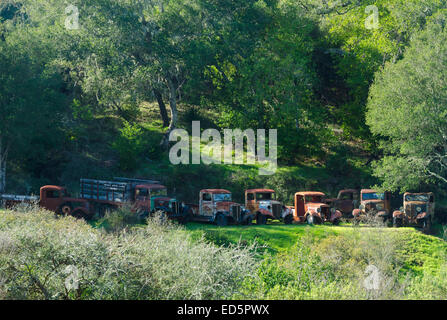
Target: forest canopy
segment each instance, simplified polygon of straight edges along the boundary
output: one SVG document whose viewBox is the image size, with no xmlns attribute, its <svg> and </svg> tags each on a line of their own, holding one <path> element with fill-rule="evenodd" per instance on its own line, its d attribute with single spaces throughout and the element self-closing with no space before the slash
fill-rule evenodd
<svg viewBox="0 0 447 320">
<path fill-rule="evenodd" d="M 446 137 L 446 63 L 445 0 L 350 0 L 340 1 L 306 0 L 72 0 L 69 4 L 61 0 L 7 0 L 0 3 L 0 193 L 8 190 L 32 193 L 42 184 L 76 184 L 80 176 L 145 175 L 153 163 L 167 161 L 168 135 L 175 128 L 189 128 L 192 120 L 201 120 L 205 128 L 278 129 L 278 161 L 283 167 L 322 166 L 334 177 L 349 173 L 353 176 L 359 176 L 356 170 L 373 166 L 370 173 L 383 188 L 404 191 L 421 189 L 429 183 L 447 184 Z M 377 18 L 376 27 L 368 28 L 367 23 Z M 352 181 L 353 188 L 367 180 Z M 180 174 L 173 167 L 168 174 Z"/>
</svg>

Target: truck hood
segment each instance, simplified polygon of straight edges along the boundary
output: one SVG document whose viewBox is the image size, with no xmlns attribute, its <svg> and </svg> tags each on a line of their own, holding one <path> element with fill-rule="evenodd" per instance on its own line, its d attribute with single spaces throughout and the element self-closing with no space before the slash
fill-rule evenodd
<svg viewBox="0 0 447 320">
<path fill-rule="evenodd" d="M 168 197 L 163 197 L 159 196 L 161 197 L 152 197 L 151 199 L 154 203 L 154 205 L 159 206 L 168 206 L 170 202 L 175 201 L 175 199 Z"/>
<path fill-rule="evenodd" d="M 310 209 L 317 209 L 321 207 L 321 208 L 324 207 L 328 207 L 330 206 L 325 203 L 307 203 L 307 207 Z"/>
</svg>

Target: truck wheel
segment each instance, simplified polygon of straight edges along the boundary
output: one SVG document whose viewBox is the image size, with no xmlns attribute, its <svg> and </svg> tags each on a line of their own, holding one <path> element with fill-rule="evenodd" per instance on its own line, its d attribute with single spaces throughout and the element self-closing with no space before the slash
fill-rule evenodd
<svg viewBox="0 0 447 320">
<path fill-rule="evenodd" d="M 285 217 L 284 218 L 284 223 L 288 225 L 288 224 L 292 224 L 293 220 L 293 216 L 290 214 Z"/>
<path fill-rule="evenodd" d="M 400 218 L 393 217 L 393 227 L 398 228 L 402 226 L 403 220 Z"/>
<path fill-rule="evenodd" d="M 222 214 L 218 214 L 216 218 L 216 223 L 217 225 L 222 227 L 227 225 L 228 224 L 228 220 L 227 217 Z"/>
<path fill-rule="evenodd" d="M 314 215 L 313 217 L 310 213 L 308 216 L 307 214 L 306 220 L 309 225 L 313 225 L 314 223 Z"/>
<path fill-rule="evenodd" d="M 426 233 L 430 233 L 432 224 L 431 222 L 431 218 L 430 216 L 424 219 L 423 220 L 423 232 Z"/>
<path fill-rule="evenodd" d="M 183 217 L 179 220 L 180 223 L 186 225 L 189 221 L 190 223 L 191 217 L 192 214 L 190 209 L 188 209 L 185 213 Z"/>
<path fill-rule="evenodd" d="M 81 219 L 85 218 L 87 221 L 87 216 L 86 218 L 84 212 L 80 211 L 82 210 L 76 210 L 74 211 L 73 211 L 71 215 L 77 219 Z"/>
<path fill-rule="evenodd" d="M 71 204 L 65 203 L 67 204 L 64 204 L 60 206 L 58 212 L 59 210 L 59 213 L 65 216 L 67 216 L 71 214 L 72 209 L 70 205 Z"/>
<path fill-rule="evenodd" d="M 333 220 L 332 224 L 335 225 L 339 225 L 340 221 L 341 220 L 337 218 Z"/>
<path fill-rule="evenodd" d="M 267 222 L 267 217 L 264 215 L 259 213 L 256 218 L 257 225 L 265 225 Z"/>
</svg>

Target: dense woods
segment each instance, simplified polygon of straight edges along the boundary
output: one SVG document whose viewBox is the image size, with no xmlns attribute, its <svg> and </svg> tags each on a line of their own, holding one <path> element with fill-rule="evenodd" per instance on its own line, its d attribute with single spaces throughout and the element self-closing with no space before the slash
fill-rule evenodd
<svg viewBox="0 0 447 320">
<path fill-rule="evenodd" d="M 326 180 L 311 176 L 315 181 L 302 184 L 332 192 L 340 185 L 359 187 L 366 183 L 377 184 L 394 191 L 422 190 L 428 186 L 441 192 L 446 181 L 446 78 L 446 2 L 439 0 L 356 0 L 334 1 L 304 0 L 158 0 L 73 0 L 69 4 L 59 0 L 8 0 L 0 2 L 0 191 L 36 193 L 40 186 L 48 183 L 75 186 L 82 176 L 101 178 L 122 174 L 133 176 L 172 176 L 178 183 L 166 183 L 181 192 L 187 181 L 197 176 L 197 171 L 172 166 L 167 162 L 168 134 L 175 128 L 190 128 L 192 120 L 200 120 L 204 128 L 278 129 L 278 164 L 285 170 L 276 177 L 252 183 L 274 184 L 279 191 L 284 190 L 294 176 L 291 172 L 306 171 L 300 178 L 308 180 L 315 170 L 325 170 Z M 222 176 L 231 184 L 247 176 L 228 177 L 216 167 L 200 168 L 202 177 L 210 173 L 215 179 L 203 178 L 203 184 L 222 185 Z M 373 5 L 378 8 L 378 27 L 370 29 L 365 26 L 372 13 L 364 8 Z"/>
</svg>

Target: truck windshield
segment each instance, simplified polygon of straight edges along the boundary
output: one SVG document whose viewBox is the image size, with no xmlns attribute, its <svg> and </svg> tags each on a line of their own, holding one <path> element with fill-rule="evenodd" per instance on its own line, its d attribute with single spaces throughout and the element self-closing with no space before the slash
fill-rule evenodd
<svg viewBox="0 0 447 320">
<path fill-rule="evenodd" d="M 362 200 L 384 200 L 384 193 L 365 193 L 363 194 L 362 195 Z"/>
<path fill-rule="evenodd" d="M 167 189 L 163 188 L 165 189 L 152 189 L 151 192 L 151 196 L 154 197 L 166 197 L 167 195 Z"/>
<path fill-rule="evenodd" d="M 321 203 L 322 201 L 322 196 L 318 195 L 306 195 L 305 198 L 306 203 L 309 202 L 317 203 Z"/>
<path fill-rule="evenodd" d="M 214 194 L 214 201 L 231 201 L 232 199 L 231 194 L 223 193 L 225 194 Z"/>
<path fill-rule="evenodd" d="M 259 200 L 274 200 L 275 198 L 275 193 L 256 193 L 256 199 Z"/>
<path fill-rule="evenodd" d="M 429 200 L 429 196 L 427 195 L 413 195 L 409 194 L 411 195 L 406 195 L 405 200 L 406 201 L 415 201 L 428 202 Z"/>
</svg>

